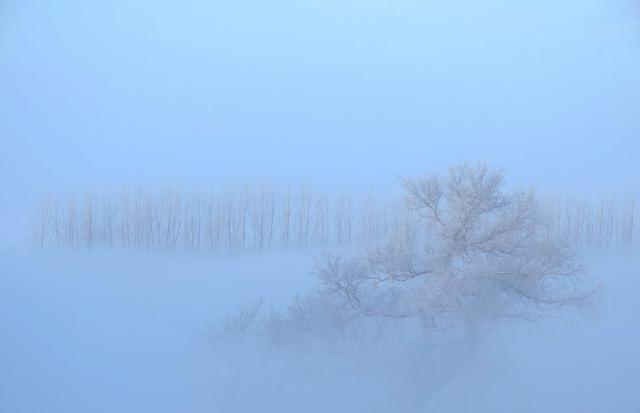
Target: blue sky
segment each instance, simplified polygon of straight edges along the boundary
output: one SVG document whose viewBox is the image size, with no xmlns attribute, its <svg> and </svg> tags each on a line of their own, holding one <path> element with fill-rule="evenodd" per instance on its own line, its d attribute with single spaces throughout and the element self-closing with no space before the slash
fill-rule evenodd
<svg viewBox="0 0 640 413">
<path fill-rule="evenodd" d="M 0 172 L 9 200 L 2 207 L 12 222 L 42 191 L 63 191 L 98 186 L 170 180 L 196 184 L 257 177 L 289 181 L 308 180 L 334 186 L 394 186 L 398 176 L 438 170 L 461 160 L 486 161 L 505 168 L 512 181 L 558 191 L 609 193 L 637 191 L 640 178 L 640 8 L 630 0 L 414 1 L 345 0 L 207 1 L 8 1 L 0 7 Z"/>
</svg>

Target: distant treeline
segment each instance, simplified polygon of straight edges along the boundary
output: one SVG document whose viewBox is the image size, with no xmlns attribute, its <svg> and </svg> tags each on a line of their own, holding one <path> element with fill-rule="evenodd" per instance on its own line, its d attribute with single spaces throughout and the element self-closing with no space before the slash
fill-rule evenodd
<svg viewBox="0 0 640 413">
<path fill-rule="evenodd" d="M 621 201 L 614 198 L 603 198 L 595 201 L 585 200 L 578 201 L 567 198 L 547 199 L 543 204 L 549 223 L 550 231 L 580 245 L 591 246 L 629 246 L 640 242 L 640 218 L 635 198 L 630 196 L 625 200 Z"/>
<path fill-rule="evenodd" d="M 264 185 L 242 185 L 219 190 L 187 191 L 179 187 L 168 187 L 159 190 L 127 189 L 114 193 L 85 193 L 80 196 L 44 197 L 38 205 L 32 224 L 32 236 L 35 243 L 42 248 L 58 247 L 63 248 L 103 248 L 177 250 L 238 251 L 297 247 L 371 244 L 400 229 L 405 230 L 410 219 L 401 204 L 381 200 L 372 194 L 356 196 L 352 194 L 330 195 L 305 186 L 293 188 Z M 548 199 L 541 204 L 549 220 L 549 231 L 579 244 L 598 246 L 631 245 L 640 241 L 640 226 L 634 198 L 621 203 L 613 199 L 595 202 Z"/>
<path fill-rule="evenodd" d="M 349 194 L 333 196 L 318 192 L 307 186 L 280 188 L 273 186 L 254 186 L 246 185 L 210 191 L 186 191 L 179 187 L 168 187 L 155 191 L 136 189 L 104 194 L 86 193 L 81 196 L 56 197 L 48 196 L 39 203 L 32 226 L 33 238 L 38 245 L 44 247 L 87 247 L 207 250 L 236 251 L 277 247 L 297 247 L 368 243 L 382 238 L 395 226 L 400 225 L 401 214 L 398 206 L 377 202 L 372 195 L 357 198 Z"/>
</svg>

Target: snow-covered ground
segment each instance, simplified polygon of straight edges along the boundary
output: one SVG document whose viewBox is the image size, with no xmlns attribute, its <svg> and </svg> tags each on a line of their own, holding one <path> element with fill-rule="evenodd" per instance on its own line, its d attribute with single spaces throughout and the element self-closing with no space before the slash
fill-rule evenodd
<svg viewBox="0 0 640 413">
<path fill-rule="evenodd" d="M 369 369 L 327 354 L 290 354 L 244 344 L 241 349 L 218 345 L 210 333 L 227 311 L 261 298 L 282 307 L 295 294 L 304 291 L 315 283 L 310 273 L 316 251 L 243 255 L 232 257 L 110 253 L 30 253 L 4 251 L 0 256 L 0 413 L 152 412 L 156 413 L 345 411 L 526 412 L 636 412 L 640 410 L 640 358 L 637 353 L 640 346 L 640 254 L 636 252 L 590 254 L 590 270 L 602 279 L 607 289 L 599 313 L 588 317 L 569 315 L 563 320 L 547 320 L 535 325 L 513 324 L 502 326 L 479 344 L 472 357 L 460 357 L 456 352 L 433 369 L 453 371 L 445 385 L 426 397 L 399 372 Z"/>
</svg>

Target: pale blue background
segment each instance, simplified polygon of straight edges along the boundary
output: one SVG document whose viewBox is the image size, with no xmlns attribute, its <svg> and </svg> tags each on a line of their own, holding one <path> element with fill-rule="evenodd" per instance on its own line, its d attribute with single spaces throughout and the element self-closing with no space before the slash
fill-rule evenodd
<svg viewBox="0 0 640 413">
<path fill-rule="evenodd" d="M 437 170 L 460 160 L 488 161 L 505 168 L 512 182 L 534 185 L 557 192 L 624 193 L 638 190 L 640 177 L 640 6 L 632 0 L 533 0 L 508 1 L 412 0 L 140 1 L 30 1 L 4 0 L 0 6 L 0 177 L 4 194 L 1 215 L 6 218 L 4 239 L 20 232 L 33 201 L 46 190 L 55 192 L 134 183 L 175 181 L 194 184 L 260 176 L 280 180 L 311 180 L 333 186 L 374 186 L 389 188 L 397 184 L 397 176 Z"/>
</svg>

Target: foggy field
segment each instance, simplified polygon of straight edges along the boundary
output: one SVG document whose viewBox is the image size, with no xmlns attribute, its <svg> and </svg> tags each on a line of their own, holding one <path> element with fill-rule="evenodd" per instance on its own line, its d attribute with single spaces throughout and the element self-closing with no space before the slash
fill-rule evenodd
<svg viewBox="0 0 640 413">
<path fill-rule="evenodd" d="M 640 407 L 640 9 L 637 0 L 107 0 L 0 0 L 0 413 L 639 413 Z"/>
<path fill-rule="evenodd" d="M 413 400 L 421 397 L 401 373 L 358 364 L 334 354 L 288 353 L 249 342 L 230 347 L 216 341 L 210 332 L 223 315 L 237 306 L 261 298 L 282 306 L 294 295 L 314 284 L 309 271 L 315 251 L 270 255 L 256 255 L 219 258 L 185 255 L 165 256 L 116 253 L 85 253 L 49 254 L 4 252 L 0 258 L 3 272 L 0 282 L 0 328 L 3 340 L 0 355 L 0 400 L 3 412 L 168 412 L 327 411 L 411 411 Z M 637 392 L 640 368 L 640 307 L 635 293 L 640 287 L 640 254 L 631 252 L 589 254 L 589 269 L 603 278 L 607 297 L 598 315 L 586 318 L 570 316 L 565 321 L 544 320 L 534 324 L 508 322 L 472 347 L 441 348 L 437 364 L 425 367 L 430 374 L 448 379 L 426 399 L 423 411 L 452 412 L 490 411 L 495 412 L 639 411 L 640 397 Z"/>
</svg>

